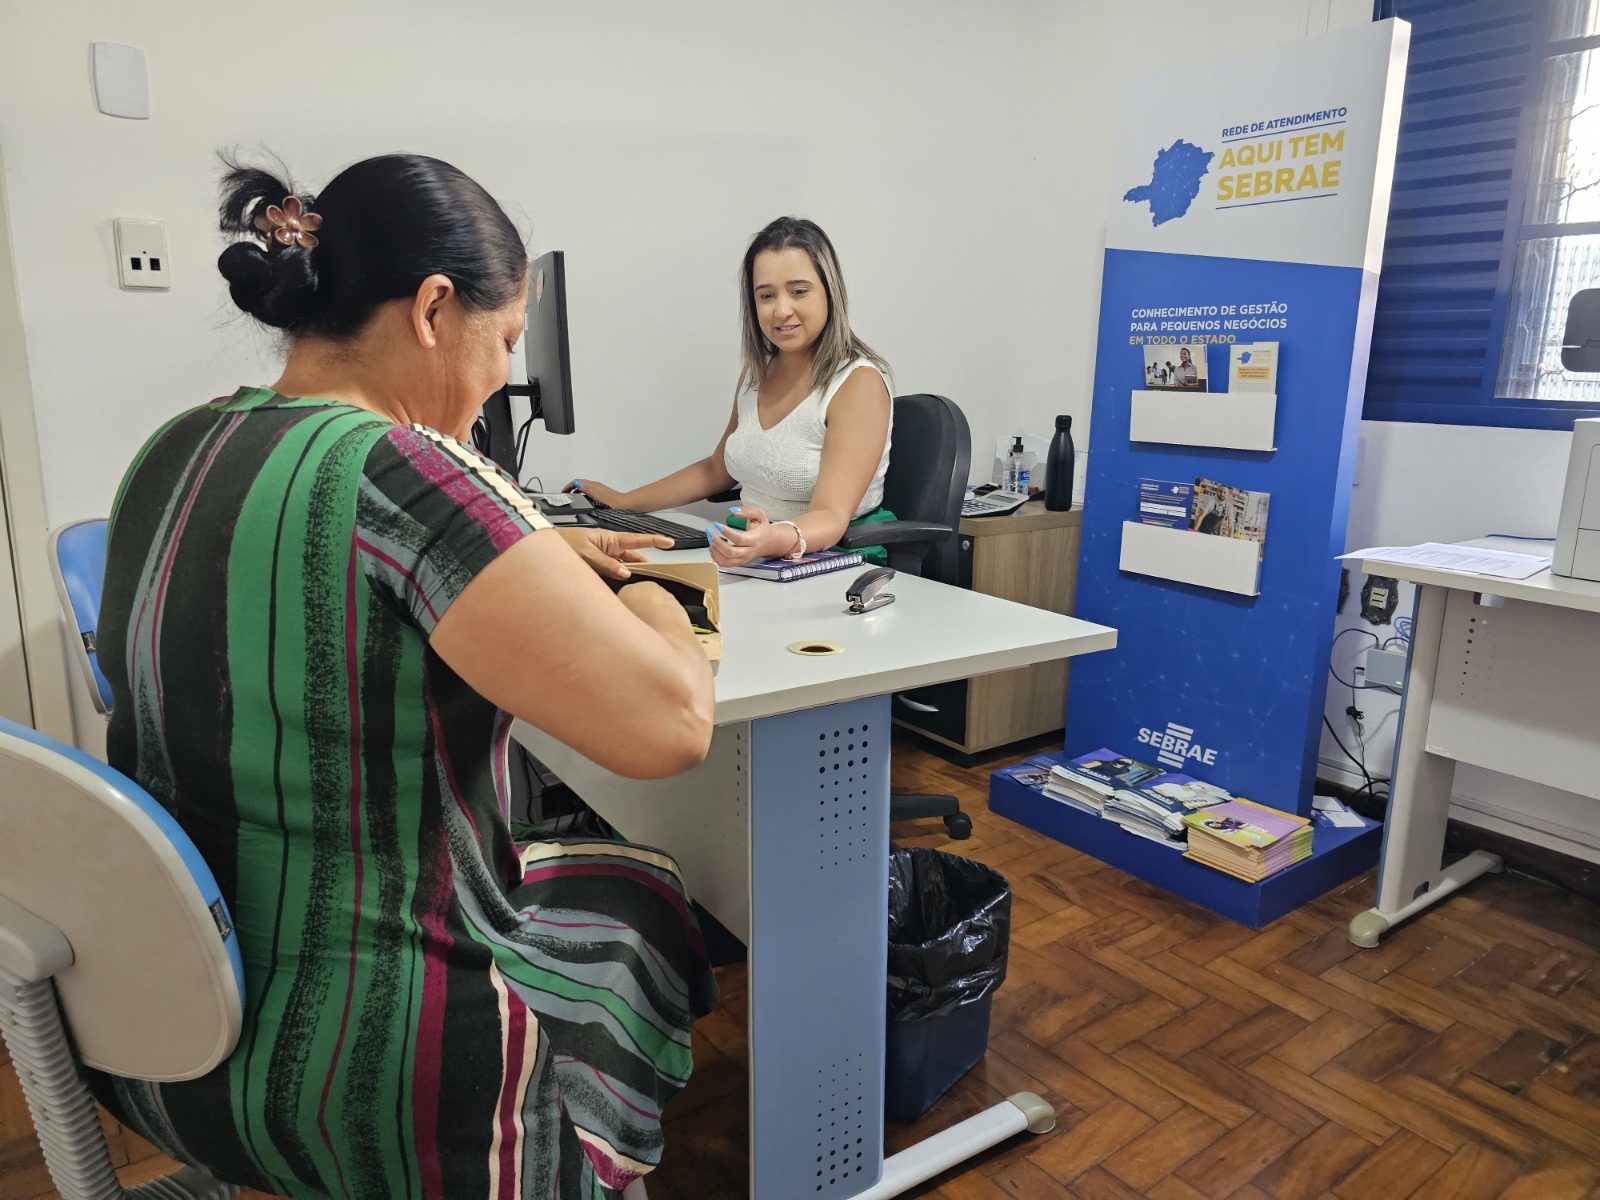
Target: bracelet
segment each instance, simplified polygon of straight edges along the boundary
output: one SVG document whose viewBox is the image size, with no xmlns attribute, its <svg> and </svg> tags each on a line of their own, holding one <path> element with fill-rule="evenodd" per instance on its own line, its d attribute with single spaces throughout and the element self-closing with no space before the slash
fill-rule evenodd
<svg viewBox="0 0 1600 1200">
<path fill-rule="evenodd" d="M 807 543 L 803 533 L 794 521 L 785 520 L 772 523 L 776 526 L 781 525 L 787 525 L 795 531 L 797 542 L 796 548 L 783 557 L 788 560 L 797 561 L 803 558 L 807 551 Z"/>
</svg>

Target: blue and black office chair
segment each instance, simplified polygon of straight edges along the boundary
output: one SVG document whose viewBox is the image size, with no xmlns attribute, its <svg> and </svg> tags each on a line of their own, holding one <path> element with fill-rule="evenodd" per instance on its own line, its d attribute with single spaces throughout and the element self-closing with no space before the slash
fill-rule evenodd
<svg viewBox="0 0 1600 1200">
<path fill-rule="evenodd" d="M 957 581 L 957 530 L 971 462 L 970 430 L 964 414 L 951 400 L 935 394 L 902 395 L 894 400 L 892 441 L 882 504 L 900 518 L 894 521 L 868 524 L 847 530 L 839 545 L 847 549 L 884 545 L 893 570 L 949 583 Z M 952 795 L 896 793 L 891 796 L 890 820 L 942 817 L 953 838 L 968 838 L 972 823 Z"/>
<path fill-rule="evenodd" d="M 75 663 L 96 711 L 103 716 L 109 714 L 111 703 L 110 688 L 98 664 L 95 635 L 101 603 L 106 551 L 108 520 L 101 518 L 77 521 L 58 528 L 50 534 L 49 557 L 67 631 L 69 655 Z"/>
<path fill-rule="evenodd" d="M 240 1033 L 244 993 L 242 964 L 231 919 L 212 874 L 171 816 L 134 782 L 80 751 L 11 721 L 0 720 L 0 925 L 0 1027 L 22 1086 L 54 1185 L 64 1200 L 231 1200 L 240 1190 L 191 1167 L 125 1191 L 115 1177 L 100 1121 L 79 1066 L 162 1082 L 203 1076 L 231 1054 Z"/>
</svg>

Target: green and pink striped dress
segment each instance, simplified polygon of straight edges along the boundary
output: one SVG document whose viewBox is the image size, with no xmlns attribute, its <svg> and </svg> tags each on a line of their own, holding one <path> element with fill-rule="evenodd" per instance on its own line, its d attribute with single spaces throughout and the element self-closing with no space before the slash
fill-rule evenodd
<svg viewBox="0 0 1600 1200">
<path fill-rule="evenodd" d="M 111 1109 L 174 1158 L 207 1168 L 219 1178 L 285 1196 L 499 1200 L 609 1196 L 660 1160 L 662 1107 L 690 1075 L 689 1023 L 716 1004 L 716 988 L 673 861 L 657 851 L 610 841 L 514 843 L 506 821 L 509 716 L 479 696 L 428 648 L 429 631 L 479 569 L 546 522 L 502 473 L 458 442 L 420 426 L 398 426 L 350 406 L 247 389 L 177 417 L 143 448 L 124 481 L 112 519 L 99 635 L 100 657 L 114 694 L 108 758 L 171 809 L 216 875 L 239 933 L 247 994 L 241 1040 L 231 1058 L 201 1080 L 161 1085 L 100 1076 L 95 1088 Z"/>
</svg>

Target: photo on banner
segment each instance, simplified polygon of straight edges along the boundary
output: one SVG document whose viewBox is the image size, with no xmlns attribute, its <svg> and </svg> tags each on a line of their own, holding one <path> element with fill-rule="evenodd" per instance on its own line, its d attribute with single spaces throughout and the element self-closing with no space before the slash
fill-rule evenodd
<svg viewBox="0 0 1600 1200">
<path fill-rule="evenodd" d="M 1145 389 L 1184 391 L 1202 393 L 1208 391 L 1205 346 L 1198 343 L 1179 342 L 1144 346 Z"/>
</svg>

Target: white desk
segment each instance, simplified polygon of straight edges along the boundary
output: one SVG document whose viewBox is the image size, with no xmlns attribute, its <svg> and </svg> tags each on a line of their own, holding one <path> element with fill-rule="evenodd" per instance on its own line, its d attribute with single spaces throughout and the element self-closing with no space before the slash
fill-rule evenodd
<svg viewBox="0 0 1600 1200">
<path fill-rule="evenodd" d="M 1455 763 L 1462 762 L 1600 799 L 1600 583 L 1556 577 L 1546 570 L 1521 582 L 1364 559 L 1359 569 L 1415 583 L 1416 597 L 1375 906 L 1351 920 L 1349 936 L 1358 946 L 1375 947 L 1384 931 L 1501 864 L 1498 857 L 1479 850 L 1442 870 L 1442 858 Z M 1466 544 L 1529 552 L 1529 543 L 1484 539 Z"/>
<path fill-rule="evenodd" d="M 1037 1114 L 981 1115 L 884 1163 L 882 1152 L 890 718 L 891 692 L 1111 648 L 1114 629 L 903 575 L 892 581 L 898 602 L 860 617 L 844 613 L 844 589 L 857 572 L 847 570 L 788 584 L 723 575 L 721 597 L 724 656 L 717 669 L 716 731 L 707 761 L 676 779 L 644 783 L 617 778 L 526 724 L 517 723 L 514 736 L 631 840 L 663 848 L 677 859 L 691 893 L 749 947 L 749 1045 L 751 1080 L 751 1194 L 765 1200 L 889 1197 L 1028 1125 Z M 787 647 L 799 641 L 839 642 L 844 652 L 823 659 L 795 655 Z M 660 558 L 703 557 L 703 552 L 683 552 Z"/>
</svg>

